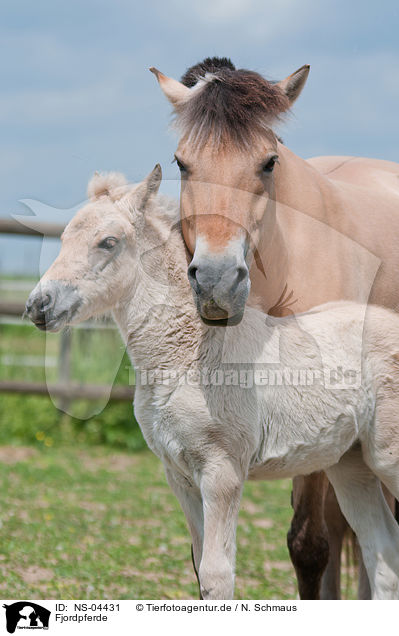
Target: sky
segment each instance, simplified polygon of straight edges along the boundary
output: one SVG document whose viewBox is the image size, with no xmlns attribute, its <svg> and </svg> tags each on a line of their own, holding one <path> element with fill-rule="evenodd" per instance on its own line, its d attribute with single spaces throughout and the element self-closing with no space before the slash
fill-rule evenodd
<svg viewBox="0 0 399 636">
<path fill-rule="evenodd" d="M 36 200 L 46 204 L 45 217 L 55 222 L 68 217 L 85 198 L 87 183 L 94 171 L 118 170 L 124 172 L 132 182 L 140 180 L 160 161 L 164 175 L 163 191 L 178 193 L 178 169 L 172 162 L 177 136 L 170 130 L 171 110 L 148 67 L 155 66 L 168 75 L 179 78 L 187 67 L 210 55 L 229 56 L 237 67 L 253 69 L 273 80 L 280 80 L 304 64 L 312 65 L 308 81 L 281 133 L 287 146 L 302 157 L 329 154 L 369 156 L 399 161 L 398 107 L 399 103 L 399 6 L 396 0 L 369 1 L 349 0 L 180 0 L 135 2 L 131 0 L 35 0 L 2 0 L 0 11 L 0 135 L 2 150 L 0 157 L 0 216 L 30 213 L 20 199 Z M 0 236 L 0 271 L 38 275 L 42 240 Z M 45 267 L 58 250 L 56 241 L 47 241 L 47 251 L 41 265 Z"/>
</svg>

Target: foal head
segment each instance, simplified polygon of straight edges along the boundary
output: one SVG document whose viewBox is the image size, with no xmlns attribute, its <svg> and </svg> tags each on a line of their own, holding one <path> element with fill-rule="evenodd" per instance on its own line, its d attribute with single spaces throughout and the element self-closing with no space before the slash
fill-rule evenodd
<svg viewBox="0 0 399 636">
<path fill-rule="evenodd" d="M 200 313 L 205 321 L 237 323 L 241 318 L 250 288 L 249 269 L 259 243 L 263 237 L 271 234 L 275 217 L 274 192 L 275 175 L 278 171 L 279 141 L 270 126 L 287 111 L 300 93 L 308 75 L 309 67 L 305 65 L 280 83 L 272 84 L 255 72 L 236 69 L 227 58 L 208 58 L 201 63 L 189 69 L 180 82 L 165 76 L 156 69 L 152 68 L 164 93 L 175 108 L 176 123 L 181 135 L 175 157 L 181 173 L 181 215 L 184 238 L 192 257 L 188 273 Z"/>
<path fill-rule="evenodd" d="M 92 316 L 110 310 L 127 294 L 131 295 L 134 289 L 139 253 L 139 241 L 144 223 L 144 212 L 157 192 L 161 181 L 161 169 L 158 164 L 145 181 L 136 186 L 127 185 L 121 174 L 95 175 L 88 186 L 89 201 L 75 216 L 66 227 L 61 238 L 62 244 L 59 255 L 31 293 L 26 304 L 26 313 L 40 330 L 58 331 L 67 324 L 75 324 Z"/>
</svg>

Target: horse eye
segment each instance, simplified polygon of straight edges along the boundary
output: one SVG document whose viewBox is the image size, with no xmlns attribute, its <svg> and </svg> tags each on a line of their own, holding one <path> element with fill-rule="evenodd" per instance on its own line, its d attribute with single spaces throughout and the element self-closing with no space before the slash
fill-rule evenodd
<svg viewBox="0 0 399 636">
<path fill-rule="evenodd" d="M 117 245 L 118 241 L 118 239 L 114 237 L 107 237 L 98 244 L 98 247 L 102 249 L 111 250 Z"/>
<path fill-rule="evenodd" d="M 267 174 L 272 172 L 275 166 L 275 165 L 278 161 L 278 156 L 276 155 L 268 159 L 266 163 L 263 166 L 262 171 Z"/>
<path fill-rule="evenodd" d="M 187 169 L 181 161 L 176 157 L 176 162 L 180 171 L 182 174 L 186 174 L 187 173 Z"/>
</svg>

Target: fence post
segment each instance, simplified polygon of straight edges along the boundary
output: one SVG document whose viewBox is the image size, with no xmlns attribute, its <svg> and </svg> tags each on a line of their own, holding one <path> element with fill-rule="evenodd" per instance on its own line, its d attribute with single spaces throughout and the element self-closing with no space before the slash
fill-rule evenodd
<svg viewBox="0 0 399 636">
<path fill-rule="evenodd" d="M 63 386 L 67 386 L 70 384 L 71 372 L 71 354 L 72 332 L 70 328 L 68 328 L 63 330 L 61 334 L 58 373 L 59 381 Z M 60 398 L 58 408 L 64 412 L 67 412 L 70 401 L 69 397 L 65 396 Z"/>
</svg>

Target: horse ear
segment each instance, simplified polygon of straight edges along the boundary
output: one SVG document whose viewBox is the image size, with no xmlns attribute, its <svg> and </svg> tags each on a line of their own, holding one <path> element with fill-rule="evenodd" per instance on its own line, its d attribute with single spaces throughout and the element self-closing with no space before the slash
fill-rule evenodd
<svg viewBox="0 0 399 636">
<path fill-rule="evenodd" d="M 164 94 L 173 106 L 176 107 L 185 102 L 191 96 L 191 92 L 189 88 L 180 82 L 172 78 L 170 78 L 162 74 L 159 70 L 152 66 L 149 70 L 155 75 Z"/>
<path fill-rule="evenodd" d="M 139 186 L 134 190 L 132 202 L 134 202 L 134 209 L 144 212 L 151 198 L 157 194 L 159 189 L 162 178 L 162 170 L 160 164 L 156 164 L 153 170 Z"/>
<path fill-rule="evenodd" d="M 118 188 L 127 184 L 125 176 L 121 173 L 113 172 L 102 174 L 96 171 L 89 182 L 87 192 L 89 199 L 96 200 L 103 196 L 107 196 L 114 200 L 121 197 L 114 197 L 114 191 Z"/>
<path fill-rule="evenodd" d="M 292 105 L 299 96 L 306 82 L 310 69 L 310 65 L 304 65 L 297 70 L 293 73 L 283 80 L 277 83 L 277 84 L 281 89 L 287 96 L 289 100 L 291 105 Z"/>
</svg>

